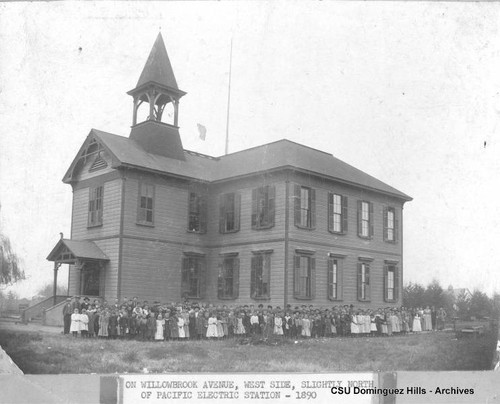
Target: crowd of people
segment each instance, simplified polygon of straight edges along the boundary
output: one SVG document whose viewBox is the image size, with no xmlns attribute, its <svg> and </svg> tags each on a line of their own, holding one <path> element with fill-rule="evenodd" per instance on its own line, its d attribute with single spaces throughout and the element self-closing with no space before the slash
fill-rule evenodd
<svg viewBox="0 0 500 404">
<path fill-rule="evenodd" d="M 257 336 L 264 338 L 279 336 L 286 338 L 316 338 L 342 336 L 387 336 L 438 330 L 443 329 L 447 314 L 442 307 L 437 310 L 433 307 L 420 308 L 388 307 L 375 309 L 367 308 L 357 308 L 352 304 L 328 308 L 303 305 L 293 307 L 289 304 L 284 308 L 260 304 L 235 306 L 194 303 L 180 303 L 162 304 L 155 302 L 150 305 L 147 301 L 139 302 L 138 298 L 126 299 L 121 303 L 117 300 L 112 304 L 96 299 L 92 302 L 86 297 L 76 296 L 68 299 L 63 308 L 64 326 L 64 333 L 87 338 L 134 339 L 156 341 L 198 339 L 214 339 Z"/>
</svg>

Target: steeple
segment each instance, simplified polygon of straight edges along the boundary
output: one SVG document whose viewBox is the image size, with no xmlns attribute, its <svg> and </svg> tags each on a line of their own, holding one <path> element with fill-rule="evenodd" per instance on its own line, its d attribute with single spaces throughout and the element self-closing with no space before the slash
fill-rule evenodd
<svg viewBox="0 0 500 404">
<path fill-rule="evenodd" d="M 133 97 L 133 123 L 130 138 L 138 143 L 146 152 L 176 159 L 184 160 L 185 158 L 179 132 L 178 121 L 179 99 L 187 93 L 179 90 L 161 33 L 159 33 L 135 88 L 127 93 Z M 138 117 L 139 110 L 143 103 L 149 104 L 147 115 L 143 115 L 144 119 Z M 163 122 L 163 117 L 170 118 L 170 122 Z M 170 107 L 170 113 L 163 113 Z"/>
<path fill-rule="evenodd" d="M 173 108 L 173 125 L 178 127 L 178 111 L 179 99 L 187 93 L 179 89 L 172 68 L 165 46 L 161 33 L 159 33 L 150 53 L 141 75 L 135 88 L 127 93 L 132 96 L 134 100 L 133 117 L 133 125 L 138 124 L 138 111 L 143 102 L 149 103 L 149 112 L 145 120 L 152 120 L 158 122 L 162 122 L 163 113 L 166 105 L 172 102 Z"/>
</svg>

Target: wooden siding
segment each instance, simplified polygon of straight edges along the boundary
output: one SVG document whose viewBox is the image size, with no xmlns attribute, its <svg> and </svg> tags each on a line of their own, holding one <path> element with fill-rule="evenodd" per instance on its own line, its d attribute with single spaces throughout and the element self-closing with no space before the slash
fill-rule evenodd
<svg viewBox="0 0 500 404">
<path fill-rule="evenodd" d="M 121 280 L 122 289 L 121 294 L 122 298 L 138 296 L 140 300 L 147 300 L 151 302 L 158 300 L 164 302 L 175 302 L 181 300 L 181 264 L 185 248 L 181 245 L 158 241 L 145 240 L 125 237 L 123 241 L 123 253 Z"/>
<path fill-rule="evenodd" d="M 116 179 L 110 181 L 104 182 L 103 203 L 103 219 L 102 226 L 88 227 L 88 208 L 90 188 L 75 189 L 73 193 L 73 206 L 72 239 L 77 240 L 85 240 L 113 236 L 119 234 L 120 220 L 121 192 L 122 179 Z"/>
</svg>

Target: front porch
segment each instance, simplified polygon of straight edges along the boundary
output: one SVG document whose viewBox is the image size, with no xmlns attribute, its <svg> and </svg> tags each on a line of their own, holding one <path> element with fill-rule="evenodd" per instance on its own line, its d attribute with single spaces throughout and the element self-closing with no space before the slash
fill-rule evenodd
<svg viewBox="0 0 500 404">
<path fill-rule="evenodd" d="M 76 294 L 90 297 L 91 298 L 101 298 L 104 294 L 104 273 L 109 259 L 94 242 L 87 240 L 72 240 L 61 238 L 46 259 L 55 263 L 54 264 L 53 306 L 57 304 L 56 294 L 58 271 L 62 264 L 72 265 L 76 269 L 80 278 L 78 284 L 80 289 L 75 293 L 68 292 L 70 294 Z"/>
</svg>

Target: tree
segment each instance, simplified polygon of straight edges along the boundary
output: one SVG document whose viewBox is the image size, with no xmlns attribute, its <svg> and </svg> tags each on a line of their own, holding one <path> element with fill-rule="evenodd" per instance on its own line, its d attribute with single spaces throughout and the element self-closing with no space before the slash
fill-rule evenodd
<svg viewBox="0 0 500 404">
<path fill-rule="evenodd" d="M 455 302 L 455 304 L 457 308 L 457 315 L 462 319 L 466 319 L 470 318 L 470 298 L 465 291 L 463 291 L 456 297 Z"/>
<path fill-rule="evenodd" d="M 35 299 L 40 299 L 42 300 L 53 296 L 53 283 L 49 283 L 39 289 L 34 298 Z M 67 295 L 68 290 L 67 287 L 62 287 L 58 285 L 56 294 L 59 295 Z"/>
<path fill-rule="evenodd" d="M 425 300 L 424 298 L 425 288 L 421 285 L 417 283 L 408 283 L 403 289 L 403 306 L 413 308 L 426 306 Z"/>
<path fill-rule="evenodd" d="M 483 318 L 491 315 L 493 310 L 493 303 L 487 295 L 479 290 L 475 290 L 472 295 L 469 302 L 469 315 L 478 318 Z"/>
<path fill-rule="evenodd" d="M 0 234 L 0 285 L 11 285 L 16 282 L 25 278 L 24 272 L 20 265 L 20 261 L 17 255 L 13 252 L 9 238 L 7 236 Z"/>
</svg>

